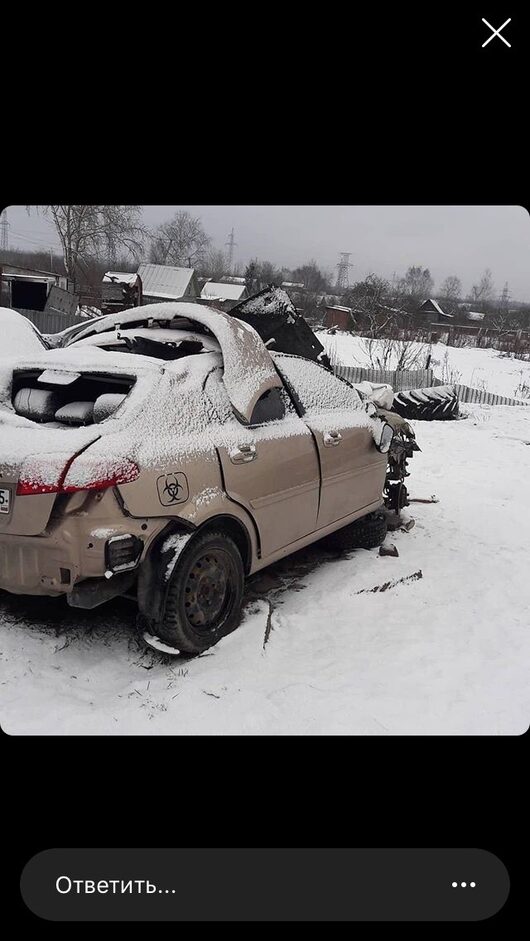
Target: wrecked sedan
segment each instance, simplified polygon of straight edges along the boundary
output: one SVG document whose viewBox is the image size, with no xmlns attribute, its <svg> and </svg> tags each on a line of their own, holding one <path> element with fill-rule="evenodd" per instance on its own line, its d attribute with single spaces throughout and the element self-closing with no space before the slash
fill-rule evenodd
<svg viewBox="0 0 530 941">
<path fill-rule="evenodd" d="M 270 352 L 252 327 L 221 312 L 196 304 L 176 302 L 150 305 L 95 320 L 70 335 L 62 348 L 46 349 L 35 343 L 24 354 L 0 355 L 0 588 L 13 593 L 57 596 L 63 594 L 72 607 L 91 608 L 121 593 L 135 596 L 143 629 L 173 648 L 194 654 L 205 650 L 236 627 L 240 618 L 245 576 L 325 536 L 340 536 L 340 545 L 373 547 L 384 540 L 386 529 L 382 496 L 393 429 L 357 391 L 319 364 L 295 356 Z"/>
</svg>

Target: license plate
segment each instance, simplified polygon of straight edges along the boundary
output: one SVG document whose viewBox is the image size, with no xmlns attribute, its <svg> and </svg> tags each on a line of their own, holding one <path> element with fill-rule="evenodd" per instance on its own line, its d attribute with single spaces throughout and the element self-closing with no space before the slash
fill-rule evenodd
<svg viewBox="0 0 530 941">
<path fill-rule="evenodd" d="M 10 511 L 10 505 L 11 493 L 9 489 L 0 488 L 0 514 L 8 514 Z"/>
</svg>

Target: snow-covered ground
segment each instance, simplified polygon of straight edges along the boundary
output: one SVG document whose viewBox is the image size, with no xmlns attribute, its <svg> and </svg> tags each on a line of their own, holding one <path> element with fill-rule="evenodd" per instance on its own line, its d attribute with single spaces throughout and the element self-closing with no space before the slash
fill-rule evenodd
<svg viewBox="0 0 530 941">
<path fill-rule="evenodd" d="M 338 557 L 317 544 L 250 579 L 245 617 L 239 629 L 197 659 L 173 658 L 141 647 L 135 632 L 134 606 L 123 600 L 90 612 L 76 612 L 60 601 L 0 595 L 0 721 L 7 733 L 196 733 L 521 734 L 530 720 L 528 539 L 530 512 L 526 497 L 530 470 L 530 408 L 467 406 L 468 420 L 443 423 L 415 423 L 421 450 L 411 462 L 410 495 L 440 498 L 437 504 L 412 504 L 407 512 L 417 520 L 414 529 L 389 536 L 399 549 L 399 558 L 378 556 L 378 550 L 361 550 Z M 420 572 L 421 576 L 381 591 L 369 590 Z M 270 632 L 266 624 L 272 603 Z"/>
<path fill-rule="evenodd" d="M 421 352 L 417 363 L 412 368 L 423 368 L 429 351 L 432 355 L 431 363 L 435 376 L 446 382 L 455 382 L 509 397 L 530 399 L 530 361 L 518 360 L 493 349 L 478 349 L 471 347 L 449 347 L 442 343 L 431 345 L 416 343 L 413 347 Z M 316 334 L 333 361 L 338 364 L 371 367 L 372 363 L 368 343 L 372 344 L 373 357 L 381 356 L 385 341 L 370 341 L 365 338 L 341 332 L 331 334 L 324 331 Z M 396 367 L 395 355 L 386 368 L 392 369 Z M 401 347 L 396 344 L 396 355 Z"/>
</svg>

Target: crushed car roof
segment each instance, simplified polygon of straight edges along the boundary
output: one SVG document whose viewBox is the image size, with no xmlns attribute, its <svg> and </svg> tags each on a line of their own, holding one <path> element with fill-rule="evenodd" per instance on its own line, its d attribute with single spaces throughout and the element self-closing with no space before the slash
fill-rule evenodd
<svg viewBox="0 0 530 941">
<path fill-rule="evenodd" d="M 199 325 L 207 329 L 219 343 L 223 358 L 223 381 L 233 406 L 245 421 L 249 422 L 256 403 L 267 390 L 282 385 L 270 355 L 258 333 L 249 325 L 220 311 L 198 304 L 182 302 L 166 302 L 146 305 L 106 316 L 92 322 L 72 339 L 70 348 L 86 337 L 114 329 L 118 326 L 128 326 L 150 322 L 174 323 L 177 328 L 185 327 L 189 324 Z"/>
<path fill-rule="evenodd" d="M 119 327 L 132 328 L 156 323 L 175 330 L 175 341 L 183 329 L 206 330 L 218 343 L 223 357 L 223 382 L 233 407 L 246 422 L 250 422 L 254 406 L 264 393 L 270 389 L 282 385 L 269 352 L 260 336 L 251 326 L 220 311 L 198 304 L 182 302 L 164 302 L 134 308 L 95 319 L 85 325 L 70 338 L 66 337 L 66 345 L 54 351 L 66 353 L 83 350 L 82 356 L 88 356 L 87 346 L 81 341 L 114 331 Z M 129 357 L 134 356 L 144 363 L 149 362 L 149 357 L 133 353 L 121 353 L 101 350 L 99 355 L 105 357 L 109 367 L 117 356 Z M 152 336 L 155 341 L 159 327 L 152 330 Z M 152 358 L 151 367 L 158 361 Z"/>
</svg>

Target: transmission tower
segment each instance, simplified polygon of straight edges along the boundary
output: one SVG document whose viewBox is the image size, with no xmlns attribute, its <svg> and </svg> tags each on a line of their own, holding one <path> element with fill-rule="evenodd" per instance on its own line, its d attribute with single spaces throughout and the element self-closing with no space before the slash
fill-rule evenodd
<svg viewBox="0 0 530 941">
<path fill-rule="evenodd" d="M 349 261 L 351 253 L 344 253 L 340 253 L 340 259 L 337 265 L 338 272 L 337 281 L 337 288 L 339 291 L 343 291 L 347 289 L 349 285 L 349 268 L 354 266 Z"/>
<path fill-rule="evenodd" d="M 502 293 L 500 297 L 500 303 L 501 309 L 506 311 L 508 310 L 510 295 L 511 292 L 509 290 L 508 282 L 505 282 L 504 287 Z"/>
<path fill-rule="evenodd" d="M 225 244 L 228 248 L 228 257 L 227 261 L 228 265 L 228 272 L 231 273 L 233 264 L 234 253 L 234 249 L 237 244 L 234 240 L 234 230 L 233 227 L 229 235 L 228 240 Z"/>
<path fill-rule="evenodd" d="M 7 214 L 7 210 L 4 210 L 1 215 L 0 220 L 0 249 L 3 251 L 7 251 L 9 247 L 8 233 L 9 225 Z"/>
</svg>

